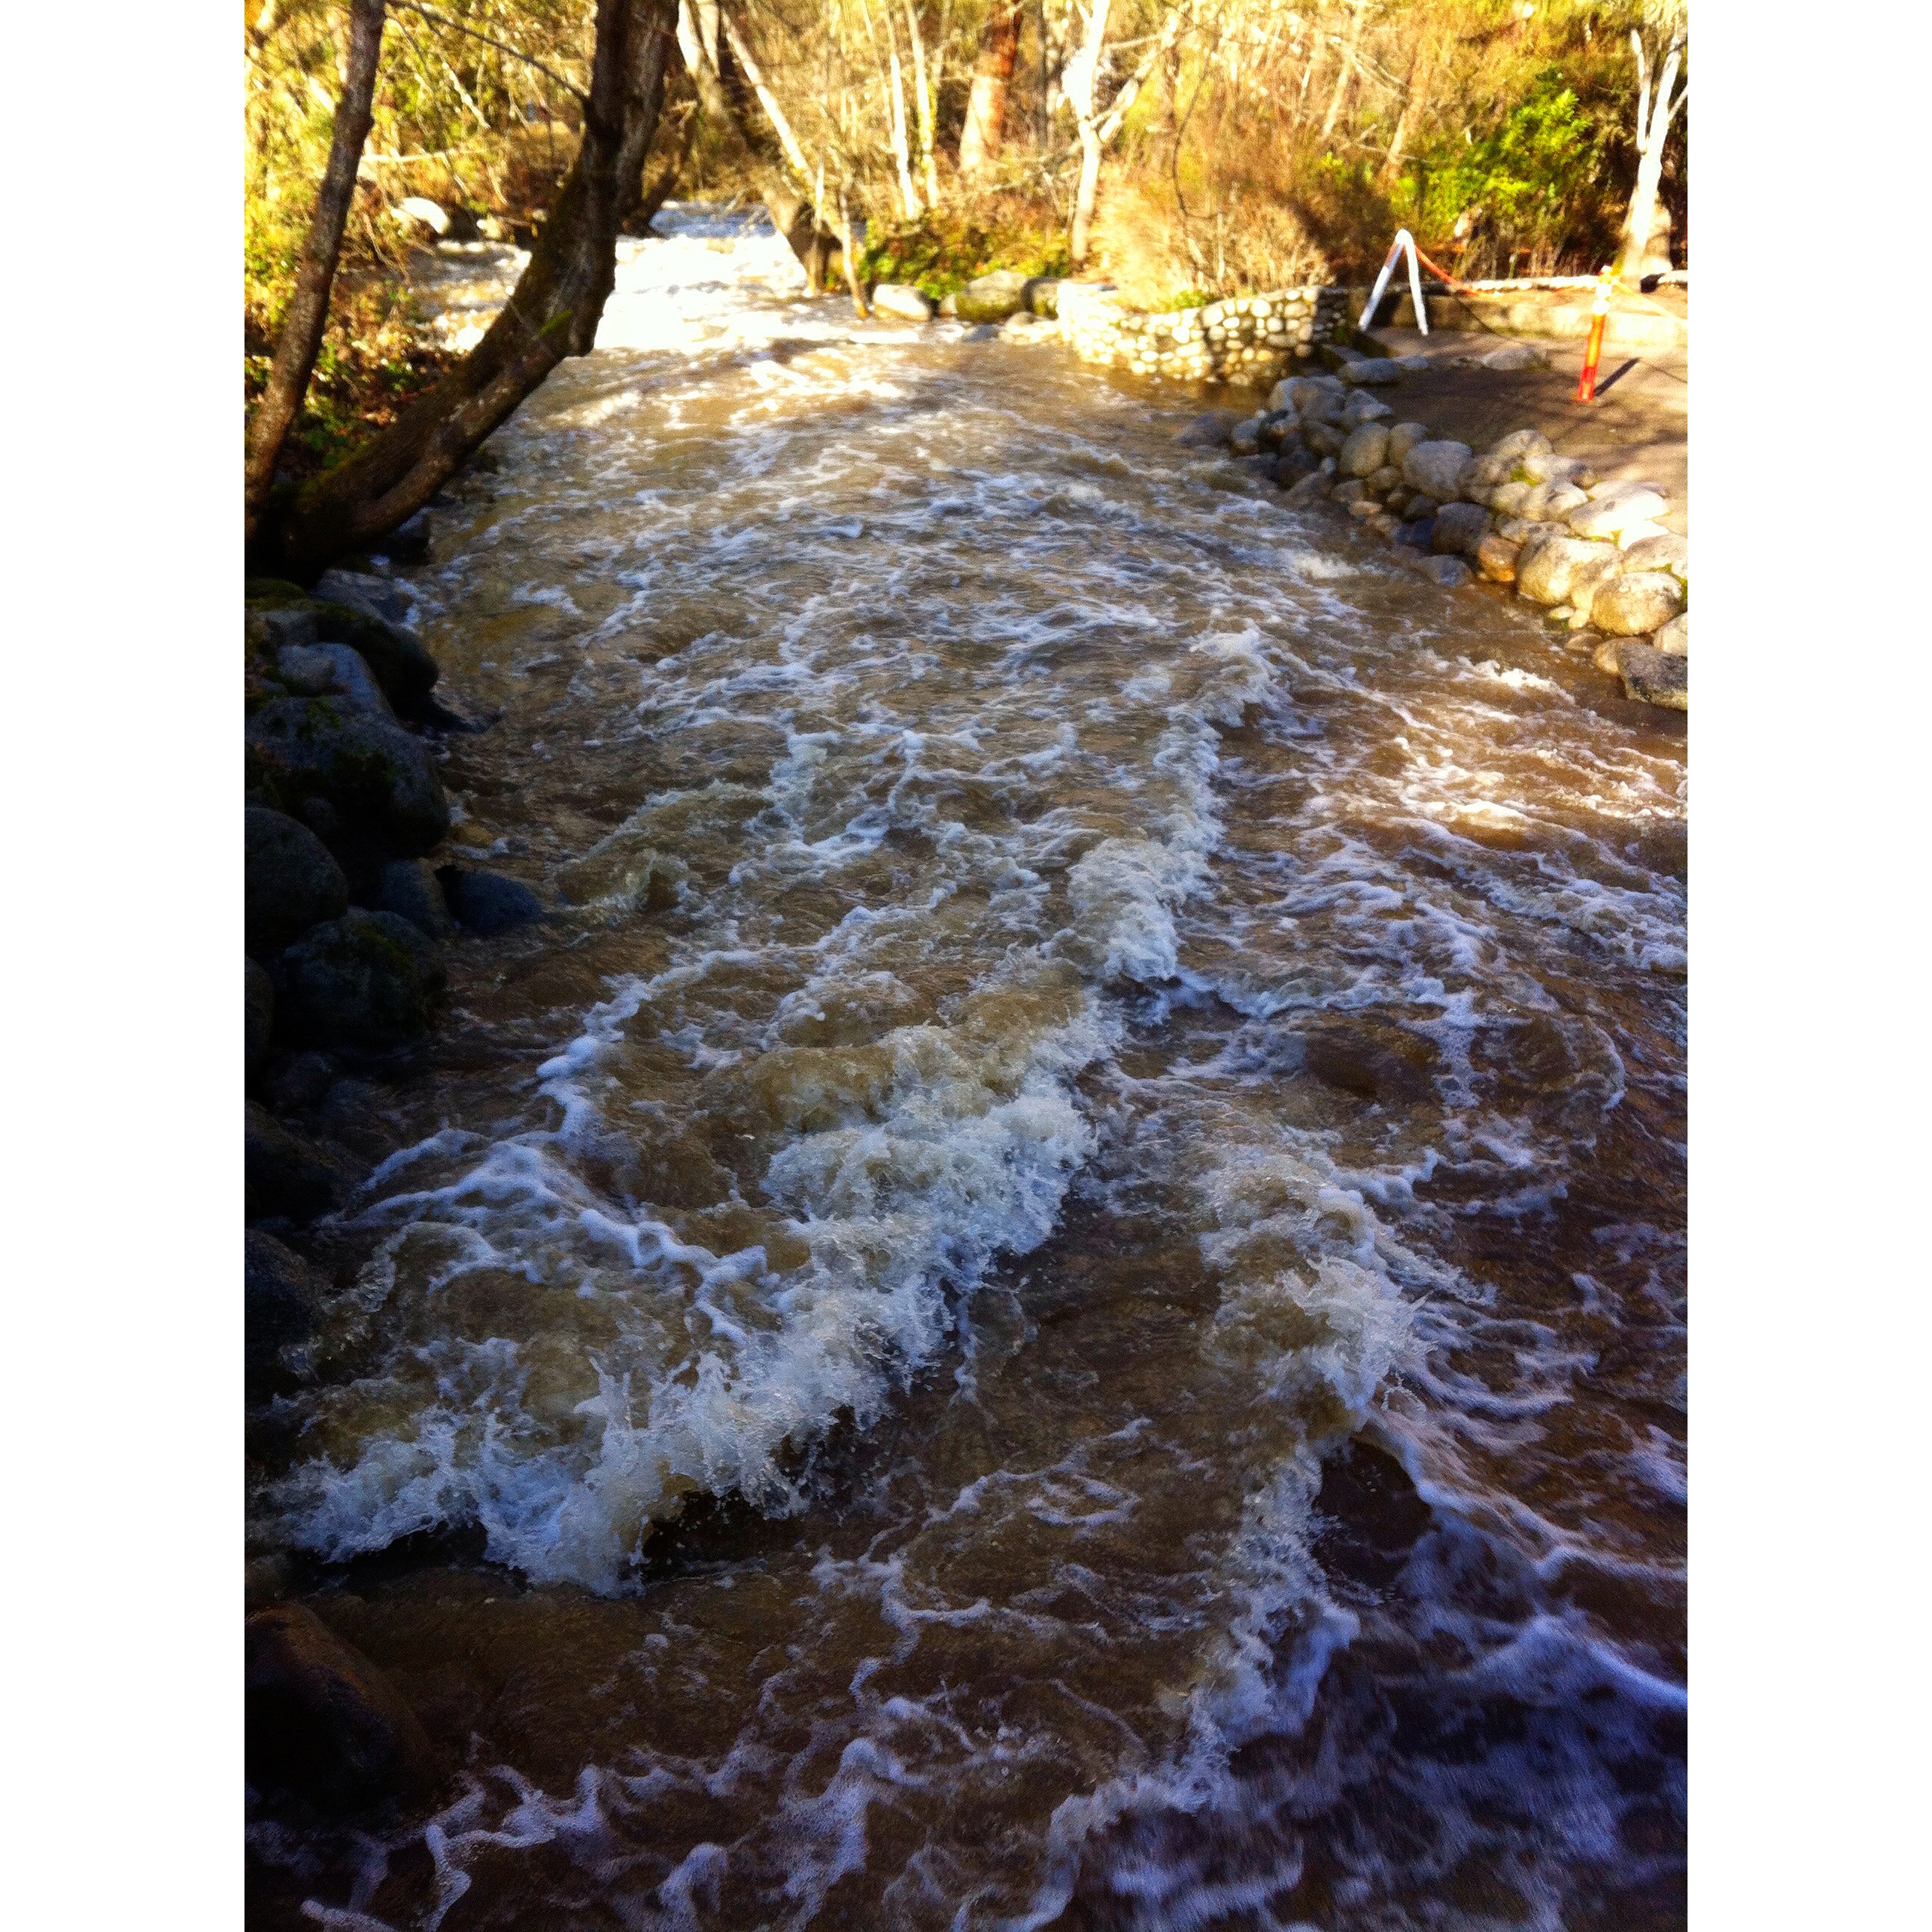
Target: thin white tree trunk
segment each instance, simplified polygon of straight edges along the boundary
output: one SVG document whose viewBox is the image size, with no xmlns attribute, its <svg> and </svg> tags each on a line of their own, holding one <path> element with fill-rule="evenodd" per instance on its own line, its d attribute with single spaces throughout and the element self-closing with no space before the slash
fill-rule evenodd
<svg viewBox="0 0 1932 1932">
<path fill-rule="evenodd" d="M 912 0 L 906 0 L 905 14 L 913 56 L 920 157 L 928 205 L 936 208 L 940 199 L 934 154 L 933 88 L 929 86 L 924 40 Z"/>
<path fill-rule="evenodd" d="M 1347 37 L 1343 46 L 1339 70 L 1321 131 L 1324 140 L 1331 136 L 1340 116 L 1358 62 L 1358 50 L 1366 10 L 1366 0 L 1351 0 L 1351 20 Z"/>
<path fill-rule="evenodd" d="M 1161 28 L 1103 115 L 1098 112 L 1096 96 L 1098 73 L 1103 56 L 1110 0 L 1090 0 L 1082 45 L 1063 70 L 1063 89 L 1077 119 L 1082 158 L 1070 238 L 1070 252 L 1076 269 L 1084 266 L 1088 256 L 1101 163 L 1105 148 L 1116 138 L 1143 84 L 1178 37 L 1183 20 L 1178 6 L 1170 9 Z"/>
<path fill-rule="evenodd" d="M 806 154 L 778 100 L 765 81 L 760 67 L 732 17 L 721 9 L 723 32 L 734 56 L 760 104 L 789 162 L 802 182 L 809 182 L 812 176 Z M 814 206 L 823 206 L 816 199 Z"/>
<path fill-rule="evenodd" d="M 899 190 L 907 220 L 916 222 L 923 212 L 912 177 L 904 101 L 902 70 L 896 45 L 890 52 L 891 126 L 892 147 L 897 170 Z"/>
<path fill-rule="evenodd" d="M 1658 196 L 1664 151 L 1672 122 L 1688 93 L 1688 84 L 1671 98 L 1682 56 L 1682 42 L 1673 37 L 1666 51 L 1654 98 L 1650 94 L 1648 63 L 1640 36 L 1634 28 L 1630 37 L 1638 66 L 1639 96 L 1636 133 L 1640 160 L 1637 178 L 1622 230 L 1620 273 L 1628 279 L 1670 268 L 1668 216 L 1664 214 L 1662 249 L 1654 248 L 1660 212 Z"/>
</svg>

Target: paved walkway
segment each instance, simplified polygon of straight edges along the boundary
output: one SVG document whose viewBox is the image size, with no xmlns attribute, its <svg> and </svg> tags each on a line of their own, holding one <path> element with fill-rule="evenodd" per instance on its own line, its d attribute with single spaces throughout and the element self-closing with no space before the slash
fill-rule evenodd
<svg viewBox="0 0 1932 1932">
<path fill-rule="evenodd" d="M 1400 418 L 1424 420 L 1436 433 L 1482 448 L 1514 429 L 1534 426 L 1548 435 L 1560 454 L 1587 458 L 1604 477 L 1649 479 L 1666 490 L 1674 508 L 1661 521 L 1670 529 L 1688 536 L 1688 434 L 1689 356 L 1684 352 L 1606 350 L 1600 361 L 1597 400 L 1582 406 L 1574 401 L 1584 344 L 1565 340 L 1522 339 L 1548 364 L 1513 372 L 1451 367 L 1456 358 L 1486 355 L 1508 340 L 1483 331 L 1437 331 L 1426 338 L 1413 331 L 1390 328 L 1372 332 L 1395 356 L 1426 356 L 1432 368 L 1407 377 L 1397 391 L 1385 392 Z"/>
</svg>

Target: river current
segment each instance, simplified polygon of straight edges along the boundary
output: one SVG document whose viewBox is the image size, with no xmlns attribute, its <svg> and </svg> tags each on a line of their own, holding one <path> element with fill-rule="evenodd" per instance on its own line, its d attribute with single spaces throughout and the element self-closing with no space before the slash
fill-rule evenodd
<svg viewBox="0 0 1932 1932">
<path fill-rule="evenodd" d="M 760 223 L 687 208 L 626 249 L 596 353 L 560 368 L 437 512 L 434 561 L 400 572 L 454 704 L 493 724 L 447 746 L 459 855 L 526 878 L 559 908 L 545 926 L 457 949 L 454 1013 L 427 1072 L 389 1095 L 392 1144 L 339 1230 L 368 1257 L 340 1313 L 353 1372 L 282 1403 L 249 1501 L 256 1547 L 292 1552 L 305 1599 L 388 1672 L 464 1772 L 432 1819 L 333 1831 L 250 1817 L 252 1915 L 353 1932 L 548 1928 L 1646 1928 L 1682 1924 L 1684 1827 L 1684 767 L 1682 720 L 1627 704 L 1532 612 L 1486 590 L 1444 593 L 1238 461 L 1176 443 L 1202 400 L 1084 369 L 1062 350 L 853 320 L 842 302 L 801 302 L 784 249 Z"/>
</svg>

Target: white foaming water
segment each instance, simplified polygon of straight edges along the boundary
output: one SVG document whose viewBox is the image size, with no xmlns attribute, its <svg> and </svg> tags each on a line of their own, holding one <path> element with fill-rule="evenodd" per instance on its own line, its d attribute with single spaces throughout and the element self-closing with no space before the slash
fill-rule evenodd
<svg viewBox="0 0 1932 1932">
<path fill-rule="evenodd" d="M 554 1904 L 618 1885 L 635 1925 L 1045 1925 L 1096 1886 L 1124 1924 L 1292 1924 L 1305 1864 L 1367 1924 L 1406 1925 L 1404 1890 L 1491 1852 L 1482 1783 L 1401 1772 L 1444 1822 L 1426 1857 L 1350 1864 L 1297 1826 L 1379 1775 L 1352 1736 L 1290 1774 L 1268 1755 L 1325 1718 L 1323 1689 L 1354 1654 L 1448 1657 L 1447 1696 L 1550 1710 L 1599 1684 L 1634 1712 L 1670 1705 L 1667 1620 L 1618 1606 L 1670 1594 L 1682 1445 L 1658 1426 L 1648 1367 L 1594 1391 L 1634 1297 L 1676 1348 L 1674 1237 L 1651 1225 L 1646 1162 L 1681 1103 L 1681 776 L 1672 748 L 1592 708 L 1576 670 L 1512 610 L 1438 596 L 1372 553 L 1334 554 L 1240 467 L 1174 452 L 1171 420 L 1054 358 L 852 324 L 838 304 L 788 302 L 789 258 L 761 221 L 682 209 L 626 254 L 596 356 L 565 367 L 502 435 L 500 474 L 466 484 L 412 589 L 456 691 L 505 722 L 451 754 L 466 841 L 568 902 L 545 938 L 459 958 L 463 1018 L 488 1068 L 450 1075 L 358 1210 L 382 1238 L 364 1285 L 380 1338 L 354 1382 L 299 1396 L 296 1458 L 258 1504 L 265 1532 L 336 1561 L 466 1525 L 526 1579 L 601 1592 L 622 1635 L 522 1724 L 544 1732 L 544 1778 L 514 1725 L 478 1724 L 475 1779 L 431 1829 L 434 1898 L 396 1906 L 375 1880 L 332 1909 L 456 1929 L 507 1868 L 555 1874 Z M 1434 1526 L 1368 1595 L 1318 1557 L 1329 1457 L 1365 1422 Z M 1569 1864 L 1616 1864 L 1616 1784 L 1567 1731 L 1554 1744 L 1580 1822 L 1509 1841 L 1529 1922 L 1558 1924 Z M 797 1520 L 793 1542 L 653 1573 L 654 1538 L 704 1498 Z"/>
</svg>

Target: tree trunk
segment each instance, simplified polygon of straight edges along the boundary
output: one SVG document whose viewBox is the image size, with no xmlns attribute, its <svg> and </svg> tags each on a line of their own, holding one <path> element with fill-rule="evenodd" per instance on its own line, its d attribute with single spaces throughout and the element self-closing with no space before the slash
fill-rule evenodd
<svg viewBox="0 0 1932 1932">
<path fill-rule="evenodd" d="M 890 52 L 890 76 L 891 94 L 891 134 L 898 184 L 904 215 L 909 221 L 917 221 L 923 210 L 913 182 L 904 106 L 903 74 L 896 44 Z M 886 15 L 889 31 L 892 28 L 890 10 Z"/>
<path fill-rule="evenodd" d="M 1396 185 L 1408 144 L 1426 109 L 1429 91 L 1439 55 L 1440 39 L 1425 26 L 1412 59 L 1405 101 L 1378 180 L 1384 193 Z"/>
<path fill-rule="evenodd" d="M 362 154 L 373 120 L 373 94 L 386 20 L 386 0 L 352 0 L 345 84 L 334 113 L 331 150 L 307 237 L 293 292 L 283 319 L 267 384 L 257 405 L 249 437 L 244 470 L 244 526 L 246 539 L 251 542 L 272 488 L 280 452 L 309 386 L 326 326 L 330 295 Z M 272 8 L 263 9 L 264 33 L 272 26 Z"/>
<path fill-rule="evenodd" d="M 1078 130 L 1082 150 L 1082 160 L 1072 223 L 1070 249 L 1072 265 L 1076 271 L 1084 267 L 1087 259 L 1102 157 L 1102 146 L 1096 126 L 1090 116 L 1082 118 Z"/>
<path fill-rule="evenodd" d="M 1653 100 L 1649 93 L 1648 65 L 1640 38 L 1634 28 L 1631 37 L 1639 68 L 1640 91 L 1636 134 L 1640 159 L 1636 181 L 1622 232 L 1619 273 L 1628 280 L 1670 269 L 1670 218 L 1658 196 L 1664 152 L 1671 123 L 1688 93 L 1688 85 L 1671 99 L 1682 53 L 1681 43 L 1673 38 L 1669 46 Z"/>
<path fill-rule="evenodd" d="M 933 88 L 928 83 L 928 66 L 923 36 L 911 0 L 906 0 L 905 13 L 913 56 L 920 156 L 928 207 L 937 208 L 940 196 L 935 163 Z"/>
<path fill-rule="evenodd" d="M 501 314 L 470 356 L 373 442 L 301 490 L 266 532 L 266 548 L 284 573 L 307 580 L 335 555 L 373 541 L 419 509 L 564 357 L 588 353 L 614 280 L 618 218 L 639 177 L 658 122 L 674 17 L 670 0 L 598 0 L 591 83 L 578 154 L 548 215 L 526 268 Z"/>
<path fill-rule="evenodd" d="M 1335 83 L 1322 128 L 1322 136 L 1324 140 L 1330 137 L 1342 113 L 1358 63 L 1358 50 L 1364 19 L 1366 10 L 1366 0 L 1351 0 L 1351 20 Z"/>
<path fill-rule="evenodd" d="M 1021 30 L 1021 0 L 997 0 L 983 30 L 979 57 L 972 80 L 965 121 L 959 144 L 959 171 L 970 179 L 984 174 L 1001 148 L 1006 104 L 1017 60 Z"/>
<path fill-rule="evenodd" d="M 675 152 L 667 159 L 655 178 L 641 182 L 639 200 L 626 218 L 631 225 L 640 230 L 648 230 L 652 220 L 676 189 L 689 157 L 698 124 L 698 112 L 687 103 Z"/>
</svg>

